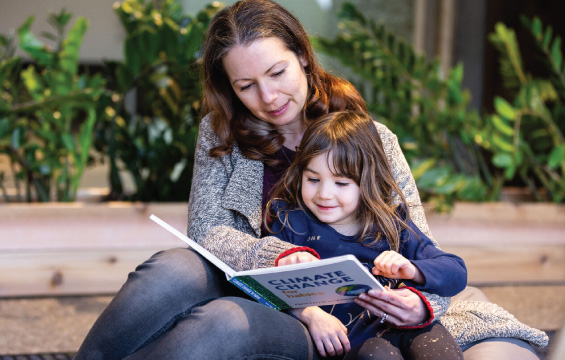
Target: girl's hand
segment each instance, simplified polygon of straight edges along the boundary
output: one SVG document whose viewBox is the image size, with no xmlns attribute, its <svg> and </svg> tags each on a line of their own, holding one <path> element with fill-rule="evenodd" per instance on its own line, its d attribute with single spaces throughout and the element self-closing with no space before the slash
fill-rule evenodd
<svg viewBox="0 0 565 360">
<path fill-rule="evenodd" d="M 278 260 L 278 266 L 281 266 L 293 264 L 309 262 L 318 261 L 319 259 L 310 253 L 305 251 L 299 251 L 288 255 Z"/>
<path fill-rule="evenodd" d="M 426 321 L 428 316 L 427 309 L 422 300 L 416 293 L 408 289 L 393 289 L 385 288 L 385 291 L 371 290 L 368 293 L 362 294 L 353 301 L 369 311 L 374 315 L 380 318 L 387 313 L 386 323 L 396 327 L 416 326 Z"/>
<path fill-rule="evenodd" d="M 335 317 L 327 313 L 318 307 L 307 307 L 309 308 L 292 309 L 291 312 L 303 322 L 306 324 L 318 351 L 322 357 L 343 355 L 350 350 L 350 343 L 347 334 L 347 328 Z"/>
<path fill-rule="evenodd" d="M 384 251 L 375 259 L 374 263 L 375 267 L 372 269 L 373 275 L 381 275 L 388 278 L 397 279 L 403 279 L 412 280 L 417 283 L 424 283 L 425 279 L 417 267 L 413 265 L 410 261 L 400 254 L 394 251 Z"/>
</svg>

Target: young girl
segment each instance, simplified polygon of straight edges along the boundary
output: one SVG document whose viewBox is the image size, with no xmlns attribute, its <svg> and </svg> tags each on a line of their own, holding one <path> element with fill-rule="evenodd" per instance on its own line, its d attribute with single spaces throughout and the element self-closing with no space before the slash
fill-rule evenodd
<svg viewBox="0 0 565 360">
<path fill-rule="evenodd" d="M 452 296 L 465 289 L 467 276 L 463 259 L 439 250 L 410 220 L 408 206 L 391 173 L 376 126 L 367 114 L 348 111 L 329 113 L 315 122 L 307 129 L 297 150 L 296 157 L 284 177 L 276 186 L 268 206 L 268 215 L 274 220 L 268 229 L 276 236 L 295 245 L 313 249 L 322 259 L 352 253 L 389 287 L 409 287 L 444 296 Z M 365 359 L 463 359 L 462 353 L 454 339 L 441 324 L 434 322 L 406 328 L 387 327 L 387 314 L 371 312 L 362 307 L 364 294 L 355 303 L 321 307 L 313 307 L 292 310 L 292 314 L 306 324 L 321 356 L 347 353 L 346 358 Z"/>
</svg>

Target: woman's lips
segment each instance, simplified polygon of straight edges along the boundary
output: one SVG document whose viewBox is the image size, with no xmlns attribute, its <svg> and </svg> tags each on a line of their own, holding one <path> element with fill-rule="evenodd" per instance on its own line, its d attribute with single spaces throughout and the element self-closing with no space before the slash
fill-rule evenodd
<svg viewBox="0 0 565 360">
<path fill-rule="evenodd" d="M 278 116 L 284 113 L 288 107 L 290 102 L 289 100 L 288 102 L 278 109 L 277 109 L 273 111 L 269 111 L 269 114 L 273 116 Z"/>
</svg>

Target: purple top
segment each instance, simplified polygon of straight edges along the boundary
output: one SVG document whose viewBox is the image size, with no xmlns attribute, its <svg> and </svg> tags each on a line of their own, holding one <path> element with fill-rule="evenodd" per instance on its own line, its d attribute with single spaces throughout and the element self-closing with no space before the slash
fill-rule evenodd
<svg viewBox="0 0 565 360">
<path fill-rule="evenodd" d="M 289 167 L 291 163 L 295 158 L 296 152 L 289 149 L 285 147 L 281 147 L 281 148 L 275 155 L 275 159 L 282 161 L 283 162 L 275 167 L 270 166 L 265 163 L 264 170 L 263 184 L 262 207 L 263 211 L 265 210 L 275 184 L 281 179 L 285 171 Z M 267 233 L 267 230 L 262 225 L 262 234 L 264 237 Z"/>
</svg>

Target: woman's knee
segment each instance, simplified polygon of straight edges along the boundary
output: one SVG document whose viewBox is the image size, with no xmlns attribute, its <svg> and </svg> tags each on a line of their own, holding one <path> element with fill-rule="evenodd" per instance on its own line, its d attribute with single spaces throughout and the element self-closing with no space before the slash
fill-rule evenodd
<svg viewBox="0 0 565 360">
<path fill-rule="evenodd" d="M 313 355 L 314 349 L 308 331 L 299 321 L 289 315 L 276 311 L 254 301 L 237 297 L 225 297 L 213 301 L 203 306 L 194 309 L 192 316 L 196 316 L 205 321 L 201 326 L 205 329 L 214 329 L 211 335 L 215 338 L 223 339 L 222 344 L 235 354 L 244 354 L 251 356 L 260 357 L 260 354 L 268 354 L 273 358 L 292 358 L 299 359 L 308 358 Z"/>
<path fill-rule="evenodd" d="M 213 292 L 210 297 L 219 296 L 219 286 L 217 271 L 214 266 L 209 263 L 194 251 L 187 248 L 177 248 L 158 252 L 149 259 L 137 267 L 134 272 L 130 273 L 125 286 L 135 288 L 137 292 L 144 288 L 147 292 L 154 293 L 158 293 L 163 296 L 172 293 L 175 297 L 181 294 L 195 295 Z"/>
</svg>

